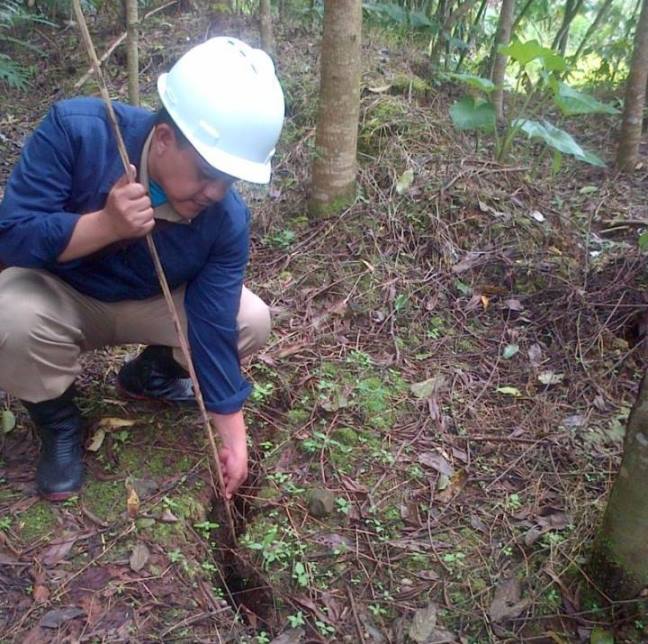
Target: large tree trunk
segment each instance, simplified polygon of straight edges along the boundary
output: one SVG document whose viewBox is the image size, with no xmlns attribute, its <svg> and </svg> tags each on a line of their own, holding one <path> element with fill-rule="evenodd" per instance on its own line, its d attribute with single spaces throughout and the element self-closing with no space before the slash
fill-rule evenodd
<svg viewBox="0 0 648 644">
<path fill-rule="evenodd" d="M 128 92 L 129 102 L 134 105 L 139 106 L 140 102 L 139 85 L 138 35 L 139 26 L 138 11 L 138 0 L 126 0 L 127 43 Z"/>
<path fill-rule="evenodd" d="M 275 45 L 274 40 L 270 0 L 260 0 L 259 9 L 259 19 L 261 46 L 262 49 L 271 56 L 274 56 Z"/>
<path fill-rule="evenodd" d="M 595 542 L 593 555 L 590 565 L 590 572 L 596 584 L 613 600 L 631 599 L 648 585 L 648 498 L 646 491 L 648 484 L 648 377 L 644 376 L 638 396 L 628 421 L 624 445 L 624 454 L 620 470 L 612 489 L 604 515 L 602 526 Z"/>
<path fill-rule="evenodd" d="M 321 71 L 318 118 L 315 146 L 316 150 L 313 164 L 310 209 L 313 214 L 327 215 L 339 211 L 354 198 L 356 187 L 356 161 L 360 92 L 362 0 L 326 0 L 324 4 L 324 21 L 321 54 Z"/>
<path fill-rule="evenodd" d="M 646 86 L 648 82 L 648 0 L 643 0 L 641 13 L 635 30 L 634 49 L 629 76 L 626 83 L 624 110 L 619 145 L 617 153 L 616 164 L 619 170 L 628 172 L 634 170 L 637 163 L 642 130 L 642 119 L 645 100 Z"/>
<path fill-rule="evenodd" d="M 496 87 L 493 96 L 493 101 L 496 111 L 497 119 L 501 121 L 504 117 L 503 105 L 505 73 L 508 57 L 498 51 L 499 46 L 507 44 L 510 41 L 514 14 L 515 0 L 502 0 L 501 8 L 497 32 L 495 39 L 495 56 L 492 76 L 492 80 Z"/>
</svg>

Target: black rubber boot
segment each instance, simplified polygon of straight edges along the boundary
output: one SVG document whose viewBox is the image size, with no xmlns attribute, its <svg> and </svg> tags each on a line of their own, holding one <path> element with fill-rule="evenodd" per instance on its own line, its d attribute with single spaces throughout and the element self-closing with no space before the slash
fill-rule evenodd
<svg viewBox="0 0 648 644">
<path fill-rule="evenodd" d="M 134 359 L 126 363 L 119 372 L 117 378 L 118 387 L 126 396 L 136 399 L 162 401 L 180 404 L 196 404 L 193 388 L 188 372 L 174 360 L 171 347 L 163 346 L 148 346 Z"/>
<path fill-rule="evenodd" d="M 41 440 L 41 451 L 36 473 L 36 480 L 39 493 L 45 498 L 52 501 L 61 501 L 78 494 L 82 486 L 84 476 L 83 453 L 84 425 L 81 415 L 74 401 L 75 390 L 71 387 L 58 398 L 37 403 L 22 401 L 37 429 Z"/>
</svg>

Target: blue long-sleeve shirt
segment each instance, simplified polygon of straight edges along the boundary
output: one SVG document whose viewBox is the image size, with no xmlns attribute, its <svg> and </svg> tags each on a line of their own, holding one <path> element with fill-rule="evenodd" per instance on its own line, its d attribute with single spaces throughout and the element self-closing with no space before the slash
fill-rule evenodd
<svg viewBox="0 0 648 644">
<path fill-rule="evenodd" d="M 107 247 L 88 256 L 66 262 L 58 262 L 57 258 L 68 245 L 75 225 L 81 215 L 103 208 L 111 188 L 124 172 L 103 102 L 92 98 L 77 98 L 56 103 L 30 138 L 8 182 L 0 209 L 0 264 L 46 269 L 82 293 L 106 302 L 149 298 L 161 294 L 158 280 L 144 238 Z M 233 413 L 241 408 L 251 389 L 241 374 L 237 348 L 238 335 L 236 322 L 249 245 L 249 211 L 236 192 L 231 188 L 224 199 L 201 212 L 190 224 L 161 222 L 152 233 L 171 289 L 186 283 L 185 307 L 188 323 L 188 337 L 194 362 L 207 409 L 217 413 Z M 114 107 L 131 163 L 139 166 L 143 145 L 154 124 L 154 113 L 114 102 Z"/>
</svg>

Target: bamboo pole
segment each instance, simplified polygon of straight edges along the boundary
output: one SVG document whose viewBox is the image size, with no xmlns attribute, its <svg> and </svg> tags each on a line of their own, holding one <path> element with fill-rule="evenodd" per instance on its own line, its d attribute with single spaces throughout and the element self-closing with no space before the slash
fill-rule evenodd
<svg viewBox="0 0 648 644">
<path fill-rule="evenodd" d="M 235 528 L 230 505 L 225 495 L 225 487 L 215 437 L 204 401 L 190 353 L 189 346 L 174 303 L 154 241 L 150 233 L 146 235 L 147 243 L 155 268 L 177 335 L 182 353 L 188 368 L 196 398 L 210 447 L 213 463 L 217 477 L 218 489 L 214 483 L 212 471 L 212 482 L 214 489 L 220 491 L 225 507 L 233 545 L 237 543 Z M 80 0 L 73 0 L 74 9 L 83 41 L 95 72 L 99 86 L 114 133 L 120 158 L 130 181 L 134 182 L 135 178 L 132 174 L 125 144 L 115 115 L 107 88 L 84 16 L 80 6 Z"/>
</svg>

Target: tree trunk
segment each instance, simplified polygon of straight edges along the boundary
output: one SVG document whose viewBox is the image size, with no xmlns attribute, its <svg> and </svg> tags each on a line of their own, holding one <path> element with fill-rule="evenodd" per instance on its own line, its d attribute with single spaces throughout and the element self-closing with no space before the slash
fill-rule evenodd
<svg viewBox="0 0 648 644">
<path fill-rule="evenodd" d="M 498 51 L 500 45 L 505 45 L 510 41 L 515 5 L 515 0 L 502 0 L 498 27 L 495 39 L 496 52 L 493 67 L 492 80 L 496 87 L 493 96 L 493 101 L 496 111 L 497 120 L 503 120 L 504 116 L 503 106 L 505 73 L 508 57 Z"/>
<path fill-rule="evenodd" d="M 463 0 L 456 9 L 446 17 L 440 29 L 435 43 L 430 55 L 430 61 L 433 66 L 437 66 L 442 49 L 448 40 L 447 35 L 456 22 L 471 10 L 477 0 Z"/>
<path fill-rule="evenodd" d="M 462 65 L 479 27 L 485 11 L 488 0 L 482 0 L 475 19 L 468 34 L 467 47 L 463 49 L 454 71 L 456 73 L 458 73 Z"/>
<path fill-rule="evenodd" d="M 527 12 L 532 4 L 534 0 L 528 0 L 522 8 L 520 12 L 516 17 L 513 24 L 512 31 L 514 34 L 521 21 L 525 16 Z"/>
<path fill-rule="evenodd" d="M 560 28 L 555 37 L 551 48 L 559 51 L 563 55 L 565 54 L 569 35 L 570 26 L 574 19 L 578 14 L 584 0 L 567 0 L 563 20 Z"/>
<path fill-rule="evenodd" d="M 634 48 L 629 76 L 626 82 L 626 86 L 623 118 L 616 160 L 617 168 L 622 171 L 629 172 L 633 171 L 637 163 L 642 130 L 642 121 L 645 98 L 646 86 L 648 82 L 648 0 L 643 0 L 641 11 L 636 28 L 634 42 Z"/>
<path fill-rule="evenodd" d="M 638 396 L 628 421 L 624 443 L 624 454 L 620 470 L 613 486 L 604 515 L 602 525 L 595 541 L 590 570 L 596 584 L 612 600 L 628 599 L 636 596 L 648 583 L 648 498 L 645 491 L 648 481 L 648 377 L 644 376 Z"/>
<path fill-rule="evenodd" d="M 324 20 L 321 53 L 321 72 L 318 116 L 312 177 L 310 208 L 312 214 L 325 216 L 339 211 L 354 199 L 356 187 L 356 160 L 360 94 L 362 0 L 324 0 Z"/>
<path fill-rule="evenodd" d="M 259 9 L 259 20 L 260 30 L 261 48 L 271 56 L 274 56 L 275 45 L 274 40 L 270 0 L 260 0 Z"/>
<path fill-rule="evenodd" d="M 126 5 L 127 39 L 127 58 L 128 80 L 128 92 L 129 102 L 133 105 L 139 106 L 140 102 L 139 87 L 139 70 L 138 47 L 138 32 L 139 28 L 138 7 L 138 0 L 127 0 Z"/>
<path fill-rule="evenodd" d="M 583 37 L 573 57 L 576 61 L 592 35 L 598 27 L 614 0 L 604 0 L 604 1 L 596 15 L 594 20 Z"/>
</svg>

